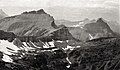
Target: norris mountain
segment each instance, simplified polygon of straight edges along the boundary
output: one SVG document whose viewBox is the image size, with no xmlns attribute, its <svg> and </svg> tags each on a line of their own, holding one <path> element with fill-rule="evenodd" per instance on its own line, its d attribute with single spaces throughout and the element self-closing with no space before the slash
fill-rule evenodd
<svg viewBox="0 0 120 70">
<path fill-rule="evenodd" d="M 40 36 L 44 37 L 42 36 L 47 36 L 52 34 L 59 39 L 62 37 L 64 37 L 64 39 L 67 38 L 71 38 L 72 40 L 72 36 L 69 32 L 66 26 L 62 26 L 61 24 L 61 26 L 57 26 L 54 22 L 54 18 L 48 14 L 42 9 L 41 9 L 37 11 L 23 12 L 22 14 L 14 16 L 3 18 L 5 19 L 0 20 L 0 30 L 3 30 L 9 32 L 13 32 L 15 35 L 20 36 Z"/>
<path fill-rule="evenodd" d="M 40 31 L 46 31 L 46 29 L 51 30 L 49 29 L 54 29 L 51 25 L 53 21 L 54 23 L 54 18 L 48 14 L 45 13 L 43 9 L 42 9 L 37 11 L 23 12 L 22 14 L 14 16 L 3 18 L 5 19 L 0 20 L 0 25 L 1 29 L 0 27 L 1 30 L 14 32 L 16 35 L 38 35 L 39 33 L 43 33 Z"/>
</svg>

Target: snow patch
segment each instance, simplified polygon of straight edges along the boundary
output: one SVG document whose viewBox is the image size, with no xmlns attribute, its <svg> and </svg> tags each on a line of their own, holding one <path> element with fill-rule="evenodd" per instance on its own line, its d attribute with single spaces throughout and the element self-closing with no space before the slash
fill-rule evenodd
<svg viewBox="0 0 120 70">
<path fill-rule="evenodd" d="M 10 42 L 6 40 L 0 40 L 0 51 L 3 52 L 3 59 L 2 60 L 6 62 L 12 62 L 12 59 L 7 55 L 6 54 L 12 55 L 10 54 L 13 54 L 9 52 L 12 50 L 8 50 L 7 47 L 12 49 L 15 50 L 11 52 L 18 52 L 16 51 L 20 49 L 12 43 L 14 42 Z"/>
</svg>

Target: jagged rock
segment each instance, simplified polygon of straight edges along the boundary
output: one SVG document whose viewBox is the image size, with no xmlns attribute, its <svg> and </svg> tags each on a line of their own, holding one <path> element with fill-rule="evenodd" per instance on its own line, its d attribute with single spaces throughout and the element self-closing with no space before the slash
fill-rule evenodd
<svg viewBox="0 0 120 70">
<path fill-rule="evenodd" d="M 27 69 L 33 68 L 34 69 L 49 70 L 66 70 L 69 68 L 65 67 L 69 64 L 66 59 L 67 55 L 66 54 L 63 50 L 59 49 L 59 50 L 52 51 L 48 51 L 40 52 L 36 55 L 32 54 L 34 55 L 31 54 L 33 53 L 35 52 L 30 52 L 32 53 L 30 54 L 25 54 L 27 55 L 21 58 L 23 59 L 15 60 L 13 61 L 19 64 L 21 64 L 27 67 L 31 67 Z"/>
<path fill-rule="evenodd" d="M 36 11 L 24 12 L 21 14 L 47 14 L 43 9 L 39 9 L 41 10 Z"/>
<path fill-rule="evenodd" d="M 119 64 L 120 64 L 119 62 L 120 56 L 119 58 L 120 52 L 119 54 L 120 50 L 120 46 L 119 42 L 120 44 L 120 39 L 118 38 L 101 38 L 103 39 L 99 38 L 101 39 L 94 40 L 87 42 L 86 43 L 84 46 L 79 48 L 75 49 L 69 53 L 69 58 L 72 64 L 72 66 L 71 67 L 76 70 L 80 69 L 84 70 L 86 69 L 90 69 L 91 67 L 98 68 L 98 70 L 109 70 L 109 69 L 113 70 L 117 67 L 119 69 L 120 69 Z M 109 61 L 110 65 L 108 65 L 107 61 L 108 63 Z M 106 68 L 108 67 L 108 69 L 104 69 Z M 76 64 L 75 66 L 73 65 Z M 111 69 L 112 68 L 114 69 Z"/>
<path fill-rule="evenodd" d="M 42 10 L 28 12 L 27 14 L 22 14 L 14 16 L 7 18 L 3 18 L 5 19 L 0 20 L 0 24 L 1 28 L 0 29 L 6 31 L 11 31 L 15 33 L 16 35 L 21 36 L 40 36 L 42 33 L 50 31 L 52 29 L 53 29 L 55 28 L 50 25 L 53 24 L 55 25 L 54 20 L 54 18 L 53 17 L 46 13 L 45 13 L 43 9 L 40 9 Z M 33 13 L 35 14 L 32 14 Z"/>
<path fill-rule="evenodd" d="M 7 41 L 12 42 L 16 36 L 13 32 L 6 32 L 2 30 L 0 30 L 0 39 L 3 40 L 9 40 Z"/>
<path fill-rule="evenodd" d="M 77 39 L 82 41 L 86 41 L 89 40 L 89 33 L 88 33 L 84 30 L 79 27 L 68 27 L 69 31 L 73 37 Z"/>
<path fill-rule="evenodd" d="M 43 11 L 45 10 L 41 9 L 37 11 L 35 11 L 25 12 L 19 15 L 13 16 L 8 18 L 4 18 L 4 19 L 0 21 L 0 26 L 3 26 L 0 29 L 4 30 L 5 31 L 12 32 L 19 37 L 22 37 L 20 38 L 23 43 L 23 39 L 24 40 L 24 42 L 27 40 L 27 42 L 30 41 L 26 39 L 30 39 L 32 40 L 29 40 L 33 42 L 34 40 L 36 43 L 37 39 L 35 38 L 39 37 L 43 37 L 41 38 L 40 38 L 44 43 L 46 39 L 46 43 L 48 41 L 48 37 L 51 42 L 53 40 L 51 39 L 58 40 L 63 40 L 74 39 L 70 33 L 69 33 L 68 29 L 65 25 L 59 26 L 57 26 L 54 22 L 54 18 L 48 14 Z M 52 34 L 54 36 L 48 36 Z M 26 38 L 24 39 L 22 38 Z"/>
</svg>

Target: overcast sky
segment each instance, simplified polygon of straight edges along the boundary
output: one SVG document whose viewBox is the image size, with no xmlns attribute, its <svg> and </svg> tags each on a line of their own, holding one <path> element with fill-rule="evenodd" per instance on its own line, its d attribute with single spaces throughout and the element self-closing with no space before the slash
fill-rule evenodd
<svg viewBox="0 0 120 70">
<path fill-rule="evenodd" d="M 4 11 L 8 13 L 8 15 L 11 15 L 16 14 L 21 11 L 21 10 L 17 8 L 21 7 L 27 10 L 29 8 L 34 8 L 32 9 L 37 8 L 42 8 L 49 7 L 58 6 L 73 7 L 98 7 L 113 8 L 118 8 L 119 2 L 119 0 L 0 0 L 0 8 L 4 10 Z"/>
<path fill-rule="evenodd" d="M 30 7 L 43 7 L 58 6 L 62 6 L 77 7 L 81 7 L 85 6 L 90 7 L 105 7 L 103 6 L 110 7 L 116 7 L 118 5 L 118 1 L 120 0 L 0 0 L 0 6 L 15 6 Z"/>
</svg>

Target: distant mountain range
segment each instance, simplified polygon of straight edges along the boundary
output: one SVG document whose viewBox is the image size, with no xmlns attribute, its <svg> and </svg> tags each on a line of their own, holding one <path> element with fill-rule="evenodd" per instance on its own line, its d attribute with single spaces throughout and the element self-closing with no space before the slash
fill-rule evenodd
<svg viewBox="0 0 120 70">
<path fill-rule="evenodd" d="M 63 20 L 75 21 L 79 21 L 84 19 L 85 18 L 93 19 L 102 17 L 103 18 L 107 20 L 115 21 L 119 22 L 119 9 L 113 8 L 107 8 L 93 7 L 89 7 L 79 8 L 71 7 L 67 7 L 53 6 L 55 7 L 50 7 L 45 10 L 50 14 L 53 15 L 56 20 L 65 19 Z"/>
<path fill-rule="evenodd" d="M 81 21 L 71 21 L 62 19 L 60 20 L 55 20 L 56 25 L 64 25 L 68 27 L 72 27 L 72 26 L 77 24 Z"/>
</svg>

